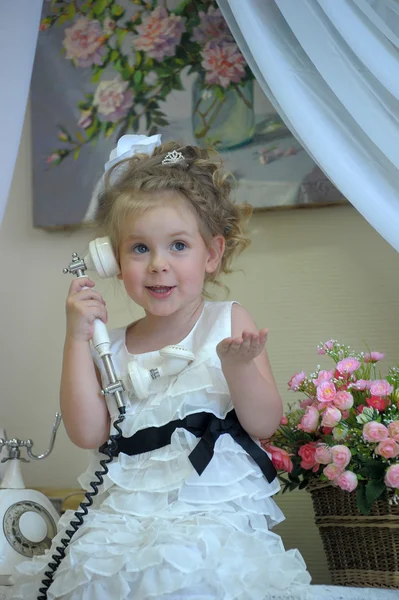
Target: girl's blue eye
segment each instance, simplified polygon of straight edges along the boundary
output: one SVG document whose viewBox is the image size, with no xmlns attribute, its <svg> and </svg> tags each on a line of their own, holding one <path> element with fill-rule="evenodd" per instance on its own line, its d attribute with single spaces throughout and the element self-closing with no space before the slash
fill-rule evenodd
<svg viewBox="0 0 399 600">
<path fill-rule="evenodd" d="M 143 244 L 136 244 L 138 245 L 134 246 L 133 251 L 134 252 L 138 254 L 143 254 L 147 252 L 148 250 L 147 246 Z"/>
<path fill-rule="evenodd" d="M 172 244 L 172 248 L 173 248 L 178 251 L 182 251 L 183 250 L 187 247 L 185 243 L 180 241 L 177 241 Z"/>
</svg>

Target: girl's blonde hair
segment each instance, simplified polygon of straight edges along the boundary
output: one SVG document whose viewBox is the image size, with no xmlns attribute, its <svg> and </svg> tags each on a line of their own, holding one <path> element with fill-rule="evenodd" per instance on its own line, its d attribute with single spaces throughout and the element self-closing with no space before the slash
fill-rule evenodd
<svg viewBox="0 0 399 600">
<path fill-rule="evenodd" d="M 106 173 L 103 192 L 100 194 L 97 221 L 101 235 L 109 235 L 117 259 L 119 262 L 119 242 L 124 221 L 132 213 L 141 213 L 151 206 L 165 198 L 165 194 L 175 194 L 185 199 L 195 212 L 197 217 L 201 234 L 206 244 L 212 237 L 222 234 L 225 239 L 225 251 L 218 268 L 216 272 L 206 275 L 205 281 L 219 284 L 217 278 L 220 273 L 231 273 L 230 266 L 233 258 L 249 245 L 249 239 L 245 232 L 245 226 L 252 212 L 250 204 L 235 205 L 231 199 L 231 175 L 224 171 L 221 157 L 216 152 L 201 149 L 197 147 L 180 145 L 176 142 L 168 142 L 157 147 L 151 156 L 144 154 L 137 154 L 116 164 Z M 184 156 L 184 160 L 171 164 L 161 164 L 166 154 L 175 150 Z"/>
</svg>

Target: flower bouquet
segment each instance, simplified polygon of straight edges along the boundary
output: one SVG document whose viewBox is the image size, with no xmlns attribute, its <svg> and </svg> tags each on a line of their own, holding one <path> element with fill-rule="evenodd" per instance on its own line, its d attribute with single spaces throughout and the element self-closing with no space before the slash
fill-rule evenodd
<svg viewBox="0 0 399 600">
<path fill-rule="evenodd" d="M 310 487 L 315 483 L 324 482 L 348 492 L 356 492 L 357 507 L 363 515 L 369 514 L 375 501 L 388 496 L 391 503 L 399 504 L 399 369 L 391 366 L 385 378 L 377 371 L 377 365 L 385 356 L 378 352 L 358 353 L 334 340 L 318 345 L 318 354 L 327 356 L 335 363 L 331 369 L 325 370 L 318 366 L 315 372 L 307 376 L 303 371 L 295 374 L 288 383 L 290 391 L 301 393 L 303 397 L 296 406 L 291 406 L 283 418 L 277 431 L 270 439 L 262 442 L 263 447 L 270 453 L 283 485 L 282 492 Z"/>
</svg>

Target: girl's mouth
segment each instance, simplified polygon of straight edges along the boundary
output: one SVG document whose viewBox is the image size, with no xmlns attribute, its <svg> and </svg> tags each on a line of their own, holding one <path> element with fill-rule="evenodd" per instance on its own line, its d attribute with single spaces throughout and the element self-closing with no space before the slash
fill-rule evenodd
<svg viewBox="0 0 399 600">
<path fill-rule="evenodd" d="M 146 286 L 146 289 L 149 291 L 150 295 L 156 298 L 161 299 L 169 297 L 172 293 L 175 288 L 175 286 Z"/>
</svg>

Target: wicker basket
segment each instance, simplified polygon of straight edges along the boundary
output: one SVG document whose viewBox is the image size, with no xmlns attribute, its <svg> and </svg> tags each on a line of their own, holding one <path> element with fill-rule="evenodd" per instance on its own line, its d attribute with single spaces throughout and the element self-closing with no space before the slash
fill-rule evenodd
<svg viewBox="0 0 399 600">
<path fill-rule="evenodd" d="M 348 493 L 330 485 L 316 483 L 307 488 L 311 495 L 315 513 L 315 520 L 320 532 L 327 559 L 329 569 L 334 585 L 399 589 L 399 505 L 390 505 L 387 497 L 377 500 L 373 505 L 369 515 L 361 515 L 356 504 L 356 492 Z"/>
</svg>

